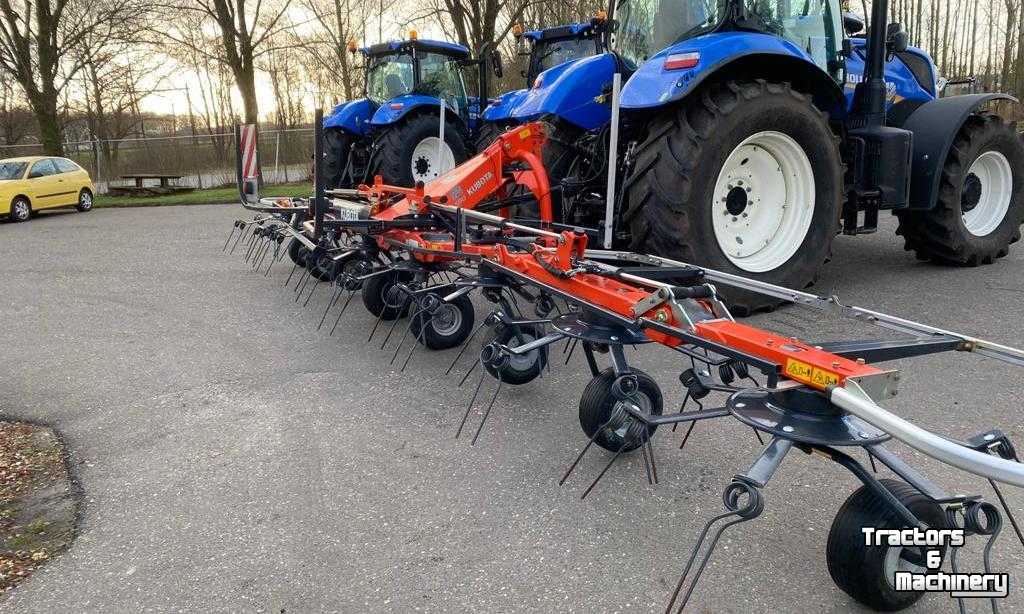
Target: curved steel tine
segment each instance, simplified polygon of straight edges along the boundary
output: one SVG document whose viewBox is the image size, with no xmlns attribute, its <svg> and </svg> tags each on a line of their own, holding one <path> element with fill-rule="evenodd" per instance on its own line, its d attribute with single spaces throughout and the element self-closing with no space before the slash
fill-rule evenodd
<svg viewBox="0 0 1024 614">
<path fill-rule="evenodd" d="M 499 377 L 495 391 L 489 404 L 483 416 L 476 432 L 470 444 L 474 446 L 481 432 L 483 427 L 489 416 L 493 407 L 497 397 L 501 390 L 502 386 L 502 379 Z"/>
</svg>

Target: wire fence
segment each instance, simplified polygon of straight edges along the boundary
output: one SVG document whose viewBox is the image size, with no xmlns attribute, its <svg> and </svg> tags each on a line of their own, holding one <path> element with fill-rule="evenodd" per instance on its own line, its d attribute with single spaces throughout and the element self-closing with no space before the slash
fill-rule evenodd
<svg viewBox="0 0 1024 614">
<path fill-rule="evenodd" d="M 179 175 L 174 185 L 200 189 L 234 184 L 235 178 L 235 157 L 237 149 L 234 132 L 180 136 L 135 138 L 66 142 L 64 146 L 65 157 L 72 159 L 89 172 L 100 193 L 107 193 L 111 187 L 133 185 L 135 181 L 124 176 L 144 174 Z M 264 183 L 271 184 L 306 181 L 311 178 L 313 151 L 313 128 L 260 130 L 259 150 Z M 0 145 L 0 159 L 44 154 L 41 144 Z"/>
</svg>

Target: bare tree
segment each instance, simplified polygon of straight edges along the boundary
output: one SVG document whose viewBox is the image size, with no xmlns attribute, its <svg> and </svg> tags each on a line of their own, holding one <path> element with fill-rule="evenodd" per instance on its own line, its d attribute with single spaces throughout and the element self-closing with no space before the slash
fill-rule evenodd
<svg viewBox="0 0 1024 614">
<path fill-rule="evenodd" d="M 231 72 L 243 101 L 244 118 L 247 123 L 258 123 L 258 105 L 255 83 L 257 58 L 273 49 L 269 43 L 276 33 L 292 27 L 285 19 L 291 0 L 279 0 L 264 4 L 263 0 L 179 0 L 166 7 L 171 15 L 190 12 L 201 17 L 200 28 L 210 23 L 216 27 L 219 43 L 216 47 L 205 44 L 193 47 L 194 50 L 226 66 Z M 159 34 L 179 44 L 194 45 L 196 38 L 178 28 L 169 31 L 160 29 Z"/>
<path fill-rule="evenodd" d="M 68 85 L 83 67 L 82 61 L 71 53 L 87 39 L 94 36 L 107 41 L 120 40 L 129 36 L 147 10 L 144 2 L 135 0 L 0 0 L 0 71 L 12 77 L 22 88 L 37 122 L 44 151 L 53 155 L 62 154 L 62 136 L 58 104 Z"/>
</svg>

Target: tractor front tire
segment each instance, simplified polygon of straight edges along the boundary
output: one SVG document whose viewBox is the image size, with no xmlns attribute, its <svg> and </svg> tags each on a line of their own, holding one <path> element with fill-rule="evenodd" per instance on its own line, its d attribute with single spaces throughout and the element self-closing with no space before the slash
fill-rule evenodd
<svg viewBox="0 0 1024 614">
<path fill-rule="evenodd" d="M 918 258 L 955 266 L 975 266 L 992 263 L 996 259 L 1007 255 L 1010 244 L 1020 240 L 1024 211 L 1024 143 L 1013 127 L 993 114 L 975 114 L 970 117 L 961 128 L 943 165 L 936 207 L 927 211 L 902 211 L 897 213 L 900 222 L 896 233 L 904 237 L 906 250 L 915 252 Z"/>
<path fill-rule="evenodd" d="M 412 187 L 419 181 L 427 183 L 449 169 L 445 167 L 449 164 L 460 165 L 468 158 L 467 149 L 460 128 L 448 119 L 445 123 L 445 143 L 451 154 L 451 160 L 442 160 L 438 158 L 437 148 L 439 132 L 439 118 L 430 114 L 419 114 L 398 124 L 386 128 L 377 142 L 375 157 L 377 161 L 377 174 L 381 175 L 385 184 Z"/>
<path fill-rule="evenodd" d="M 806 95 L 791 88 L 790 84 L 754 81 L 716 83 L 691 96 L 690 100 L 652 121 L 646 139 L 638 146 L 634 168 L 625 183 L 624 218 L 630 229 L 632 249 L 801 290 L 814 282 L 824 262 L 830 257 L 832 240 L 838 232 L 843 190 L 843 172 L 838 139 L 829 127 L 828 119 Z M 737 316 L 776 307 L 778 299 L 721 286 L 722 296 Z"/>
</svg>

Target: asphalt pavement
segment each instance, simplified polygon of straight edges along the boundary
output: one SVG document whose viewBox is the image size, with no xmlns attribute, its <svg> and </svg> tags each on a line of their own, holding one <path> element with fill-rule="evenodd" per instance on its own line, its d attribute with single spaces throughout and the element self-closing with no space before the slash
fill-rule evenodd
<svg viewBox="0 0 1024 614">
<path fill-rule="evenodd" d="M 472 390 L 443 373 L 455 352 L 418 352 L 404 374 L 389 364 L 391 353 L 364 343 L 374 319 L 354 304 L 333 336 L 316 330 L 328 293 L 321 291 L 304 308 L 283 285 L 290 265 L 280 262 L 266 277 L 220 251 L 236 207 L 196 206 L 44 214 L 26 224 L 0 224 L 0 418 L 28 418 L 55 426 L 67 439 L 85 496 L 80 533 L 72 547 L 0 602 L 5 612 L 137 612 L 141 611 L 382 612 L 661 612 L 703 522 L 722 510 L 721 493 L 733 475 L 748 468 L 761 449 L 751 430 L 729 420 L 699 424 L 685 450 L 678 451 L 681 433 L 659 432 L 654 440 L 660 485 L 648 486 L 638 454 L 617 462 L 587 500 L 578 497 L 610 456 L 592 451 L 564 487 L 557 480 L 586 441 L 578 425 L 577 404 L 588 377 L 581 355 L 529 385 L 503 390 L 476 446 L 453 436 Z M 693 598 L 693 612 L 862 611 L 830 579 L 824 559 L 825 543 L 834 513 L 857 485 L 852 475 L 820 458 L 793 452 L 764 492 L 767 509 L 759 519 L 727 531 Z M 989 267 L 955 269 L 917 262 L 887 222 L 875 236 L 839 237 L 816 291 L 837 294 L 845 301 L 1020 347 L 1024 345 L 1024 246 Z M 926 428 L 961 439 L 998 425 L 1024 446 L 1020 370 L 975 356 L 956 353 L 903 361 L 902 391 L 890 407 Z M 878 336 L 872 328 L 793 307 L 754 317 L 751 321 L 810 341 Z M 1002 612 L 1024 612 L 1024 552 L 1007 529 L 994 554 L 993 567 L 1013 576 Z M 669 408 L 681 402 L 679 356 L 651 347 L 628 357 L 660 382 Z M 949 490 L 992 494 L 986 483 L 894 444 L 903 457 Z M 956 611 L 948 596 L 930 595 L 914 611 Z M 961 567 L 980 571 L 980 541 L 962 555 Z M 1024 491 L 1009 488 L 1006 495 L 1018 517 L 1024 519 Z"/>
</svg>

